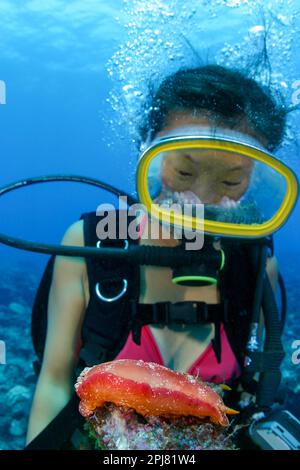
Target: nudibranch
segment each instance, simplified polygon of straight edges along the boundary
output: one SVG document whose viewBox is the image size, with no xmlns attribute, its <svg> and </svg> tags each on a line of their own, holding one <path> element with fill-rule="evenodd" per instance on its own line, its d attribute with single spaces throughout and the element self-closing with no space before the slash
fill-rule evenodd
<svg viewBox="0 0 300 470">
<path fill-rule="evenodd" d="M 226 414 L 236 414 L 237 412 L 225 406 L 222 399 L 208 384 L 193 376 L 188 374 L 174 371 L 158 364 L 139 360 L 122 359 L 104 363 L 83 370 L 78 378 L 75 388 L 80 400 L 79 411 L 85 417 L 91 416 L 96 409 L 109 402 L 119 406 L 131 408 L 145 417 L 150 416 L 172 417 L 191 416 L 206 419 L 215 424 L 225 426 L 229 424 Z"/>
</svg>

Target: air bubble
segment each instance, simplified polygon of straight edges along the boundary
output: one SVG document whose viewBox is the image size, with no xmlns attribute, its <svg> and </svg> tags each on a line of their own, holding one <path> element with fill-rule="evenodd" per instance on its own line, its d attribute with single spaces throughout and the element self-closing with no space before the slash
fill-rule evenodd
<svg viewBox="0 0 300 470">
<path fill-rule="evenodd" d="M 217 64 L 234 67 L 242 71 L 252 53 L 257 51 L 264 32 L 268 31 L 267 44 L 271 65 L 273 69 L 272 81 L 280 90 L 287 89 L 281 84 L 288 69 L 296 69 L 297 65 L 291 53 L 292 39 L 300 37 L 294 2 L 279 0 L 270 2 L 243 0 L 192 0 L 187 4 L 183 5 L 181 0 L 171 0 L 167 3 L 160 0 L 134 0 L 123 2 L 125 15 L 120 13 L 118 17 L 125 28 L 125 40 L 107 64 L 107 74 L 115 80 L 115 88 L 109 98 L 110 104 L 119 116 L 113 122 L 127 127 L 134 137 L 137 125 L 146 114 L 144 110 L 147 105 L 148 83 L 153 83 L 154 89 L 169 74 L 182 67 L 195 66 L 195 52 L 203 57 L 210 48 L 214 51 L 214 44 L 221 44 L 210 57 Z M 253 18 L 259 18 L 260 8 L 264 9 L 265 24 L 249 22 L 250 14 L 254 14 Z M 267 74 L 257 73 L 257 80 L 263 84 L 268 80 Z M 234 21 L 236 35 L 232 34 L 231 17 Z M 281 72 L 281 76 L 273 80 L 274 71 Z M 194 50 L 190 48 L 185 39 L 191 44 Z M 119 99 L 114 99 L 112 95 L 116 95 Z M 198 29 L 201 24 L 201 33 Z M 126 88 L 129 84 L 132 88 Z"/>
<path fill-rule="evenodd" d="M 240 6 L 241 2 L 241 0 L 227 0 L 226 2 L 225 0 L 225 5 L 229 7 L 236 7 Z"/>
<path fill-rule="evenodd" d="M 258 26 L 251 27 L 249 30 L 250 33 L 254 33 L 263 32 L 265 30 L 264 26 L 260 25 L 256 25 Z"/>
<path fill-rule="evenodd" d="M 279 14 L 278 13 L 277 18 L 283 25 L 288 26 L 290 23 L 289 18 L 281 14 Z"/>
<path fill-rule="evenodd" d="M 132 89 L 134 87 L 131 85 L 125 85 L 122 87 L 123 91 L 128 92 L 128 90 Z"/>
</svg>

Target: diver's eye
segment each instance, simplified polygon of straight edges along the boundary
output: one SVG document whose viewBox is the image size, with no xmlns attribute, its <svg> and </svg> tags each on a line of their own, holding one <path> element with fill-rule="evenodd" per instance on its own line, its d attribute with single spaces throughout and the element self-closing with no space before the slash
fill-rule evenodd
<svg viewBox="0 0 300 470">
<path fill-rule="evenodd" d="M 177 171 L 180 175 L 185 177 L 189 177 L 193 176 L 191 173 L 180 170 L 177 170 Z"/>
<path fill-rule="evenodd" d="M 222 182 L 223 184 L 227 186 L 237 186 L 241 184 L 241 181 L 237 182 L 223 181 Z"/>
</svg>

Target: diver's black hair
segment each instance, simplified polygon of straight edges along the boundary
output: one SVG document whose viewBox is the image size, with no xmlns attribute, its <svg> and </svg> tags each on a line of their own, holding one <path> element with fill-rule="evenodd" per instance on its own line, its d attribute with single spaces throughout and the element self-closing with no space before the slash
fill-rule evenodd
<svg viewBox="0 0 300 470">
<path fill-rule="evenodd" d="M 268 150 L 273 151 L 282 143 L 286 129 L 286 116 L 292 109 L 287 107 L 280 92 L 272 93 L 270 83 L 270 66 L 266 46 L 266 35 L 265 37 L 262 51 L 252 57 L 252 63 L 248 65 L 248 72 L 244 72 L 231 68 L 215 64 L 203 65 L 194 68 L 182 69 L 169 76 L 164 80 L 155 92 L 150 85 L 148 102 L 145 103 L 146 117 L 139 127 L 139 145 L 152 138 L 165 126 L 170 113 L 178 111 L 191 111 L 197 115 L 206 115 L 214 125 L 224 121 L 231 128 L 237 127 L 242 120 L 246 120 L 247 124 L 258 138 L 262 138 Z M 263 70 L 269 77 L 269 84 L 262 86 L 251 76 Z"/>
</svg>

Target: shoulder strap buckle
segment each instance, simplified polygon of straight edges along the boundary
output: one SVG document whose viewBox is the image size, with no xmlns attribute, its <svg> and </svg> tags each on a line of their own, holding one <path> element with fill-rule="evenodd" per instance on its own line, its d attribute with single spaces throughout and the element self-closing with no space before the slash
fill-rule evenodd
<svg viewBox="0 0 300 470">
<path fill-rule="evenodd" d="M 193 302 L 183 301 L 181 302 L 172 303 L 170 302 L 160 302 L 153 305 L 153 319 L 154 323 L 160 323 L 167 324 L 171 323 L 184 324 L 196 324 L 200 321 L 206 321 L 208 318 L 208 313 L 207 304 L 203 302 Z M 201 315 L 199 314 L 201 309 Z"/>
<path fill-rule="evenodd" d="M 136 304 L 133 300 L 132 311 L 136 311 L 134 317 L 138 318 L 141 324 L 167 324 L 171 323 L 186 324 L 195 324 L 220 321 L 226 321 L 227 316 L 224 312 L 225 307 L 224 304 L 208 304 L 204 302 L 196 301 L 185 301 L 173 303 L 169 302 L 160 302 L 153 304 Z"/>
</svg>

